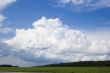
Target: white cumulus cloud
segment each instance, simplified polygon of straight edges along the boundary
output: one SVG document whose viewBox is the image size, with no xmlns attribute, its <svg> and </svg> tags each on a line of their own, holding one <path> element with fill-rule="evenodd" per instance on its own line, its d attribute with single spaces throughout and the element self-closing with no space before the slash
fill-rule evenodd
<svg viewBox="0 0 110 73">
<path fill-rule="evenodd" d="M 36 21 L 32 24 L 33 26 L 33 28 L 23 29 L 16 29 L 16 36 L 11 39 L 6 41 L 6 42 L 8 45 L 13 47 L 13 49 L 11 49 L 15 56 L 16 56 L 26 61 L 35 62 L 45 64 L 50 63 L 67 62 L 77 61 L 86 60 L 108 60 L 110 55 L 110 40 L 106 41 L 105 40 L 97 41 L 88 40 L 86 35 L 80 31 L 79 30 L 75 30 L 70 28 L 66 25 L 63 24 L 59 18 L 53 19 L 47 19 L 46 17 L 42 17 L 42 18 Z"/>
<path fill-rule="evenodd" d="M 58 60 L 66 61 L 70 61 L 72 58 L 67 56 L 70 54 L 70 55 L 74 55 L 74 52 L 83 52 L 85 48 L 86 49 L 87 49 L 89 45 L 89 41 L 88 41 L 83 33 L 77 30 L 73 30 L 68 27 L 67 27 L 64 25 L 62 23 L 58 18 L 54 19 L 47 19 L 46 17 L 42 17 L 41 19 L 33 23 L 33 28 L 27 29 L 17 29 L 16 32 L 16 36 L 10 40 L 6 42 L 10 43 L 8 44 L 10 45 L 14 46 L 13 45 L 17 48 L 18 48 L 20 49 L 15 49 L 15 51 L 19 51 L 22 52 L 20 51 L 21 49 L 23 53 L 26 53 L 28 57 L 28 53 L 30 57 L 31 54 L 34 59 L 35 57 L 35 60 L 41 60 L 38 58 L 40 58 L 48 60 L 48 59 L 54 61 L 53 59 L 55 59 L 59 58 Z M 66 54 L 68 59 L 64 58 L 65 56 Z"/>
</svg>

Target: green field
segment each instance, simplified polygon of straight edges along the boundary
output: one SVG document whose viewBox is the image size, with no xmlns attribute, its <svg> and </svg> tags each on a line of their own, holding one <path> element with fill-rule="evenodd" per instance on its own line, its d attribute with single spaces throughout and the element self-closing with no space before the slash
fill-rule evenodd
<svg viewBox="0 0 110 73">
<path fill-rule="evenodd" d="M 37 67 L 25 68 L 21 67 L 23 68 L 11 67 L 0 67 L 0 71 L 3 72 L 44 72 L 57 73 L 110 73 L 110 67 Z"/>
</svg>

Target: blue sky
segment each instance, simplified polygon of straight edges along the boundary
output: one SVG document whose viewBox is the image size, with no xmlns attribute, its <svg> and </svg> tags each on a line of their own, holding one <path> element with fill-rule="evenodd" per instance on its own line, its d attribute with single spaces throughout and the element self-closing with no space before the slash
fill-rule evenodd
<svg viewBox="0 0 110 73">
<path fill-rule="evenodd" d="M 57 7 L 55 1 L 49 0 L 44 0 L 46 1 L 40 0 L 20 0 L 10 6 L 6 9 L 3 12 L 3 14 L 7 17 L 7 21 L 11 22 L 7 25 L 13 28 L 18 28 L 31 27 L 32 22 L 33 22 L 43 16 L 46 16 L 48 18 L 57 18 L 57 17 L 61 19 L 65 24 L 67 24 L 73 28 L 79 29 L 83 29 L 89 31 L 87 30 L 91 29 L 91 31 L 95 29 L 96 31 L 96 29 L 110 27 L 110 25 L 109 24 L 105 25 L 107 24 L 105 23 L 110 21 L 110 9 L 108 8 L 103 8 L 91 11 L 76 12 L 71 9 L 67 9 L 62 7 Z"/>
<path fill-rule="evenodd" d="M 0 0 L 0 47 L 2 47 L 0 50 L 0 57 L 1 57 L 0 61 L 2 61 L 0 64 L 4 64 L 4 63 L 22 66 L 29 66 L 46 64 L 51 63 L 67 62 L 83 60 L 110 60 L 109 52 L 110 46 L 110 17 L 110 1 L 108 0 Z M 18 59 L 17 64 L 10 62 L 13 60 L 17 61 Z M 63 59 L 64 55 L 68 55 L 68 58 Z M 87 50 L 87 52 L 86 53 L 82 50 Z M 75 56 L 75 59 L 71 59 L 73 55 L 74 58 Z M 52 57 L 47 55 L 52 54 Z M 58 38 L 60 41 L 62 42 L 58 42 Z M 103 49 L 103 52 L 99 51 Z M 89 51 L 90 55 L 87 55 Z M 65 45 L 65 43 L 70 43 Z M 81 53 L 76 53 L 77 51 Z M 66 35 L 68 35 L 67 39 Z M 56 43 L 60 43 L 60 45 L 58 44 Z M 8 52 L 8 54 L 5 53 Z M 46 49 L 48 50 L 43 50 Z M 46 52 L 48 53 L 43 53 Z"/>
</svg>

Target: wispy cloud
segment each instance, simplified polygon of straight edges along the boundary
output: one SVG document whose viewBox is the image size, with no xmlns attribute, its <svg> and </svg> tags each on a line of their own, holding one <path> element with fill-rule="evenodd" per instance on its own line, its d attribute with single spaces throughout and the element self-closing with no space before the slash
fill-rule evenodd
<svg viewBox="0 0 110 73">
<path fill-rule="evenodd" d="M 16 2 L 16 0 L 0 0 L 0 10 L 4 9 L 5 8 L 9 5 L 14 2 Z"/>
<path fill-rule="evenodd" d="M 5 33 L 5 34 L 10 32 L 12 29 L 8 27 L 2 27 L 4 28 L 0 27 L 0 33 Z"/>
<path fill-rule="evenodd" d="M 99 9 L 103 8 L 107 8 L 110 7 L 110 0 L 58 0 L 58 2 L 59 6 L 68 7 L 72 9 L 74 10 L 72 11 L 90 11 Z"/>
<path fill-rule="evenodd" d="M 12 29 L 8 27 L 4 27 L 3 23 L 5 20 L 7 18 L 2 15 L 0 15 L 0 33 L 5 33 L 5 34 L 11 31 Z"/>
<path fill-rule="evenodd" d="M 0 15 L 0 23 L 4 21 L 4 20 L 7 18 L 2 15 Z"/>
<path fill-rule="evenodd" d="M 8 27 L 4 27 L 3 22 L 5 21 L 6 17 L 4 15 L 0 14 L 0 29 L 0 33 L 7 33 L 11 31 L 11 28 Z M 9 5 L 12 3 L 16 2 L 16 0 L 0 0 L 0 13 L 1 13 L 3 9 L 4 9 Z"/>
<path fill-rule="evenodd" d="M 3 27 L 3 24 L 2 24 L 5 20 L 7 18 L 2 15 L 0 15 L 0 33 L 7 33 L 11 31 L 11 28 L 7 27 Z"/>
</svg>

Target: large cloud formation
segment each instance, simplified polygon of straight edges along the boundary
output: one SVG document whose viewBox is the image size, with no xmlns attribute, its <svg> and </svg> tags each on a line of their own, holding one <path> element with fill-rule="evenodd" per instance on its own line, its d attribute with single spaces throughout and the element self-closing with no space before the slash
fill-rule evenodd
<svg viewBox="0 0 110 73">
<path fill-rule="evenodd" d="M 106 8 L 110 7 L 110 0 L 58 0 L 58 2 L 60 6 L 69 7 L 73 9 L 75 11 L 79 11 L 83 10 L 84 11 L 89 11 L 98 9 L 102 8 Z"/>
<path fill-rule="evenodd" d="M 46 17 L 42 17 L 42 18 L 33 23 L 33 28 L 23 29 L 16 29 L 16 36 L 9 40 L 5 41 L 9 46 L 13 47 L 11 50 L 12 53 L 13 51 L 13 55 L 22 59 L 26 61 L 28 61 L 32 62 L 45 64 L 50 63 L 68 62 L 77 61 L 94 60 L 109 60 L 110 52 L 110 40 L 106 41 L 104 40 L 96 41 L 88 40 L 85 34 L 78 30 L 71 29 L 71 28 L 66 25 L 63 24 L 59 19 L 60 18 L 52 19 L 47 19 Z"/>
</svg>

